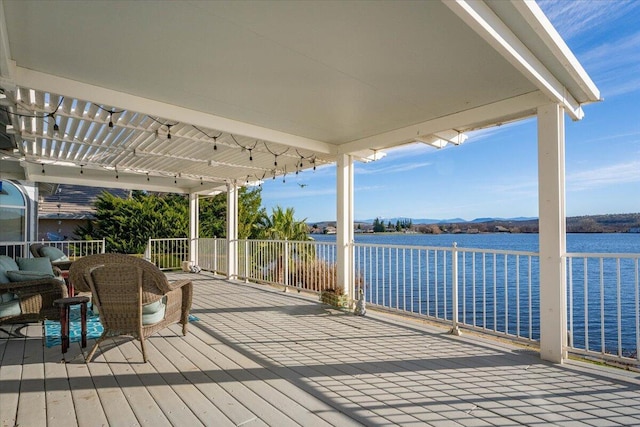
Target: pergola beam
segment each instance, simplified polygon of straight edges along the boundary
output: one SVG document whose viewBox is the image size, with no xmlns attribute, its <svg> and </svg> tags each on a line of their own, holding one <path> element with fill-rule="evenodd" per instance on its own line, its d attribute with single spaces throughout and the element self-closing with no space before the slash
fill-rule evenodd
<svg viewBox="0 0 640 427">
<path fill-rule="evenodd" d="M 335 147 L 327 143 L 219 116 L 129 94 L 44 73 L 27 69 L 22 67 L 17 67 L 15 81 L 15 85 L 75 98 L 124 109 L 158 117 L 167 118 L 180 122 L 213 129 L 223 132 L 277 143 L 303 150 L 308 150 L 330 155 L 335 152 Z"/>
<path fill-rule="evenodd" d="M 549 103 L 549 98 L 538 91 L 531 93 L 511 98 L 486 105 L 430 120 L 388 132 L 350 142 L 339 147 L 338 152 L 348 154 L 366 150 L 378 150 L 401 145 L 415 141 L 421 137 L 430 136 L 443 132 L 448 132 L 452 129 L 456 129 L 462 132 L 495 124 L 496 117 L 502 117 L 505 123 L 516 119 L 535 115 L 536 108 Z"/>
</svg>

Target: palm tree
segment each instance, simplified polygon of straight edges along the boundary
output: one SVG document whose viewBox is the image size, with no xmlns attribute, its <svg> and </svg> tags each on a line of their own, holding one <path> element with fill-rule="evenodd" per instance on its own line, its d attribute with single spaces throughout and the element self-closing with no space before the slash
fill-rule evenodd
<svg viewBox="0 0 640 427">
<path fill-rule="evenodd" d="M 285 247 L 288 241 L 311 241 L 314 239 L 309 236 L 307 223 L 305 219 L 299 221 L 294 218 L 294 209 L 290 207 L 284 210 L 279 205 L 272 210 L 271 216 L 264 216 L 260 224 L 258 224 L 258 233 L 259 239 L 270 240 L 285 240 L 282 245 L 277 245 L 278 250 L 275 253 L 267 251 L 273 255 L 275 281 L 283 282 L 284 278 L 284 269 Z M 313 245 L 303 244 L 298 244 L 291 247 L 288 251 L 288 257 L 289 265 L 293 266 L 298 262 L 304 262 L 307 260 L 315 258 L 315 251 Z M 264 259 L 264 253 L 260 256 Z"/>
<path fill-rule="evenodd" d="M 258 234 L 260 239 L 277 240 L 285 240 L 306 241 L 313 240 L 308 233 L 308 227 L 306 223 L 306 218 L 302 220 L 298 221 L 294 218 L 294 209 L 290 207 L 284 210 L 279 206 L 273 208 L 271 217 L 265 216 L 261 224 L 258 225 L 259 230 Z"/>
</svg>

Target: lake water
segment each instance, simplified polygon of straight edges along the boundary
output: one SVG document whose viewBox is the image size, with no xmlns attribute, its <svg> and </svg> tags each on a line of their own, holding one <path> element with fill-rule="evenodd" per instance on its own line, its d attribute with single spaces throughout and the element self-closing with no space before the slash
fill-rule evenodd
<svg viewBox="0 0 640 427">
<path fill-rule="evenodd" d="M 607 352 L 634 357 L 637 351 L 638 319 L 638 264 L 636 259 L 590 258 L 585 263 L 584 258 L 574 258 L 568 269 L 572 285 L 567 286 L 568 316 L 568 327 L 571 331 L 574 347 L 598 351 L 604 346 Z M 469 253 L 465 258 L 459 257 L 459 318 L 463 323 L 499 332 L 505 332 L 535 340 L 539 339 L 539 270 L 537 257 L 493 256 L 471 258 Z M 449 319 L 452 315 L 450 251 L 391 250 L 387 252 L 356 250 L 356 274 L 364 287 L 367 301 L 388 307 Z M 417 247 L 437 247 L 449 250 L 455 241 L 458 248 L 471 249 L 539 252 L 538 234 L 491 233 L 487 234 L 380 234 L 355 234 L 355 243 Z M 640 254 L 640 234 L 628 233 L 593 234 L 572 234 L 567 234 L 567 253 Z M 336 235 L 313 235 L 318 242 L 335 242 Z M 426 260 L 420 264 L 408 266 L 417 257 Z"/>
<path fill-rule="evenodd" d="M 370 233 L 368 234 L 355 234 L 355 243 L 375 244 L 430 246 L 451 247 L 454 242 L 461 248 L 494 249 L 538 252 L 539 247 L 538 242 L 539 235 L 526 233 L 448 234 L 433 235 L 429 234 L 418 234 Z M 596 253 L 640 253 L 640 233 L 569 233 L 567 237 L 567 252 Z M 325 242 L 335 242 L 336 235 L 319 235 L 314 234 L 313 238 L 318 241 Z"/>
</svg>

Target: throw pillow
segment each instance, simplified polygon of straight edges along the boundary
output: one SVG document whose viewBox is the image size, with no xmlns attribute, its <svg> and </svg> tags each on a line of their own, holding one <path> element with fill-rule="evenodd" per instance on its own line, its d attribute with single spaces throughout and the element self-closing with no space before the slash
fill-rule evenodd
<svg viewBox="0 0 640 427">
<path fill-rule="evenodd" d="M 52 262 L 69 261 L 69 259 L 65 253 L 61 250 L 55 247 L 49 246 L 43 246 L 39 251 L 42 256 L 48 258 Z"/>
<path fill-rule="evenodd" d="M 33 271 L 37 271 L 50 274 L 52 278 L 54 275 L 50 260 L 47 258 L 42 257 L 40 258 L 17 258 L 16 261 L 20 270 Z"/>
<path fill-rule="evenodd" d="M 14 259 L 8 256 L 4 255 L 0 255 L 0 283 L 10 283 L 10 279 L 6 276 L 5 272 L 9 270 L 18 270 L 19 268 L 17 264 Z"/>
</svg>

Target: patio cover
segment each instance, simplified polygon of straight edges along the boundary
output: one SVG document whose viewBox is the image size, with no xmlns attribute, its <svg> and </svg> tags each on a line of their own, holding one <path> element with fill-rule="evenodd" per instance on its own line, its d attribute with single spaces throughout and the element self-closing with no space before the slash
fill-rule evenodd
<svg viewBox="0 0 640 427">
<path fill-rule="evenodd" d="M 184 193 L 211 193 L 225 190 L 230 182 L 240 185 L 336 162 L 342 156 L 371 160 L 381 150 L 419 141 L 437 146 L 461 142 L 463 132 L 533 116 L 542 105 L 560 104 L 572 119 L 582 118 L 582 104 L 599 100 L 598 90 L 536 4 L 530 1 L 355 2 L 343 1 L 172 2 L 156 1 L 60 1 L 0 0 L 0 103 L 0 177 L 45 182 L 118 187 Z"/>
</svg>

